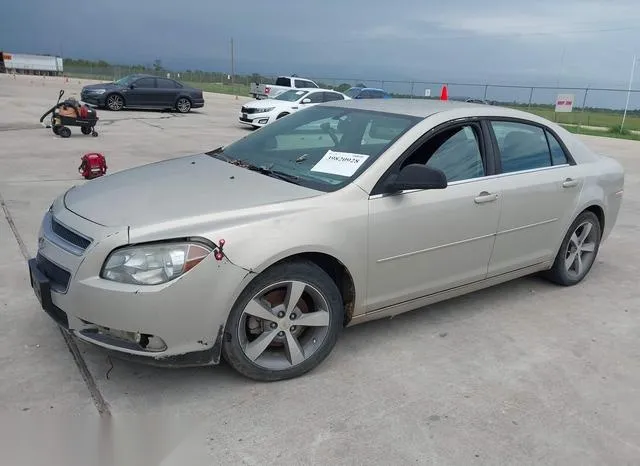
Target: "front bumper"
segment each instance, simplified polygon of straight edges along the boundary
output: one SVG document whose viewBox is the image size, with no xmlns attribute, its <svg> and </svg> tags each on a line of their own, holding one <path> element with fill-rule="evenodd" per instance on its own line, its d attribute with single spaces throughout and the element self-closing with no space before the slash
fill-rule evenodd
<svg viewBox="0 0 640 466">
<path fill-rule="evenodd" d="M 275 120 L 275 117 L 272 112 L 267 112 L 263 113 L 240 113 L 239 118 L 239 122 L 243 124 L 259 127 L 265 126 Z"/>
<path fill-rule="evenodd" d="M 62 328 L 84 341 L 101 347 L 116 356 L 153 365 L 172 366 L 206 365 L 219 363 L 223 330 L 230 310 L 247 275 L 246 271 L 225 260 L 216 261 L 212 254 L 192 270 L 181 277 L 163 285 L 153 286 L 138 286 L 112 282 L 99 277 L 101 267 L 111 250 L 122 245 L 124 238 L 113 231 L 97 231 L 104 229 L 64 209 L 45 216 L 41 230 L 37 257 L 29 261 L 29 274 L 34 292 L 46 313 Z M 55 217 L 57 224 L 84 233 L 93 238 L 86 250 L 80 251 L 69 246 L 47 224 Z M 162 348 L 146 346 L 150 337 L 156 337 L 164 344 Z M 68 239 L 75 240 L 70 235 L 62 235 Z M 120 241 L 114 241 L 113 236 L 120 237 Z"/>
<path fill-rule="evenodd" d="M 95 94 L 86 92 L 82 92 L 80 100 L 85 103 L 95 106 L 102 107 L 105 105 L 106 93 L 100 94 Z"/>
</svg>

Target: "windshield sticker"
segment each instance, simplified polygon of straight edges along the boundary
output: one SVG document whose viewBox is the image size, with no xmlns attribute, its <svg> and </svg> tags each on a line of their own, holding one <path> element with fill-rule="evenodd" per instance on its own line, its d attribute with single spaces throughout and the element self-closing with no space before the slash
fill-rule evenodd
<svg viewBox="0 0 640 466">
<path fill-rule="evenodd" d="M 318 172 L 336 175 L 347 177 L 351 177 L 369 157 L 368 155 L 358 154 L 354 153 L 340 152 L 328 150 L 323 157 L 310 171 L 314 172 Z"/>
<path fill-rule="evenodd" d="M 297 90 L 296 95 L 301 95 L 305 93 L 304 91 L 298 91 Z"/>
</svg>

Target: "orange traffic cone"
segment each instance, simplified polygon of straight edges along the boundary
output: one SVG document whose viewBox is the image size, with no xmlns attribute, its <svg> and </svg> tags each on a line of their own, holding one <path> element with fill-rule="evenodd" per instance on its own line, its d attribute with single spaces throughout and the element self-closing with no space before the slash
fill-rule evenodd
<svg viewBox="0 0 640 466">
<path fill-rule="evenodd" d="M 445 86 L 444 84 L 441 91 L 441 95 L 440 100 L 448 100 L 448 92 L 446 84 Z"/>
</svg>

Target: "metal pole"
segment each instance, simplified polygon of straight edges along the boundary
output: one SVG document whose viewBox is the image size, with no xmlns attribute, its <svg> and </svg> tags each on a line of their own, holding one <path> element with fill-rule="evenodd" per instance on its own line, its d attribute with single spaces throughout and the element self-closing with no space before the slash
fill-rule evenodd
<svg viewBox="0 0 640 466">
<path fill-rule="evenodd" d="M 531 87 L 529 99 L 528 104 L 528 109 L 530 109 L 532 101 L 533 91 L 534 93 L 534 87 Z"/>
<path fill-rule="evenodd" d="M 582 109 L 580 119 L 578 126 L 578 133 L 580 133 L 581 128 L 583 121 L 584 113 L 586 105 L 587 97 L 589 89 L 588 85 L 585 91 L 582 105 Z"/>
<path fill-rule="evenodd" d="M 232 37 L 230 42 L 231 50 L 231 82 L 232 88 L 234 91 L 236 101 L 238 99 L 237 92 L 235 92 L 234 77 L 235 72 L 234 57 L 234 46 L 233 39 Z"/>
<path fill-rule="evenodd" d="M 636 61 L 637 63 L 637 57 L 638 56 L 634 55 L 629 84 L 628 90 L 625 107 L 621 124 L 620 131 L 621 133 L 623 130 L 626 117 L 629 103 L 632 86 L 634 76 Z"/>
<path fill-rule="evenodd" d="M 486 100 L 488 88 L 488 83 L 486 86 L 485 84 L 484 93 L 483 100 Z"/>
<path fill-rule="evenodd" d="M 412 80 L 411 85 L 411 99 L 413 98 L 414 94 L 414 83 Z"/>
</svg>

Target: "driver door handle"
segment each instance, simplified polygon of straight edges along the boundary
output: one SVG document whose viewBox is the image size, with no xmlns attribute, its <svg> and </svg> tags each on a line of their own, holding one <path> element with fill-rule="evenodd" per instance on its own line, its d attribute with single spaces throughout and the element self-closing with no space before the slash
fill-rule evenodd
<svg viewBox="0 0 640 466">
<path fill-rule="evenodd" d="M 482 191 L 477 197 L 475 197 L 474 201 L 476 204 L 480 204 L 497 201 L 498 197 L 498 193 L 493 193 L 493 194 L 486 191 Z"/>
<path fill-rule="evenodd" d="M 567 178 L 562 184 L 562 187 L 565 188 L 570 188 L 574 187 L 578 185 L 578 180 L 575 180 L 571 178 Z"/>
</svg>

